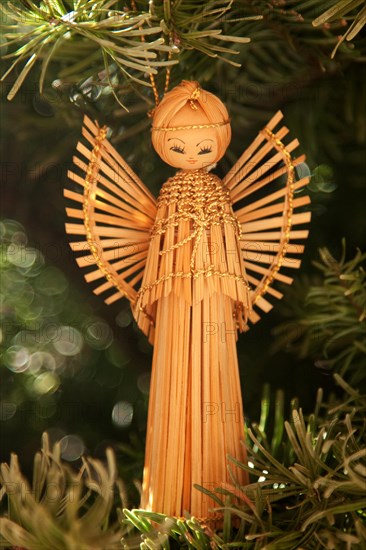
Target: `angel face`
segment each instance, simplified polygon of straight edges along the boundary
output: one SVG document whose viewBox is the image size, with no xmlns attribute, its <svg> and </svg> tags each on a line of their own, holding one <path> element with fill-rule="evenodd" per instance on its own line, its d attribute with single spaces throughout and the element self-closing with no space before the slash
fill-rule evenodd
<svg viewBox="0 0 366 550">
<path fill-rule="evenodd" d="M 183 80 L 178 86 L 167 92 L 154 111 L 152 129 L 152 144 L 156 151 L 163 160 L 174 167 L 186 170 L 194 170 L 212 165 L 222 158 L 230 142 L 231 131 L 227 109 L 220 99 L 210 92 L 202 90 L 197 82 Z"/>
<path fill-rule="evenodd" d="M 214 128 L 204 128 L 202 129 L 178 130 L 167 132 L 166 139 L 164 145 L 164 158 L 167 163 L 176 168 L 187 170 L 194 170 L 206 167 L 215 163 L 222 156 L 218 154 L 217 135 Z"/>
</svg>

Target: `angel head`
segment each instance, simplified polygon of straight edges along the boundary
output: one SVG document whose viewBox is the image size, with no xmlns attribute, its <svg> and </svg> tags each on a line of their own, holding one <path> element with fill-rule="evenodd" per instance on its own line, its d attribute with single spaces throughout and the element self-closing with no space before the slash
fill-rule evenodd
<svg viewBox="0 0 366 550">
<path fill-rule="evenodd" d="M 227 109 L 220 99 L 213 94 L 202 89 L 196 81 L 184 81 L 166 94 L 154 112 L 152 128 L 152 143 L 159 156 L 167 163 L 176 168 L 180 168 L 184 170 L 194 170 L 212 165 L 222 158 L 230 142 L 231 136 L 231 129 Z"/>
</svg>

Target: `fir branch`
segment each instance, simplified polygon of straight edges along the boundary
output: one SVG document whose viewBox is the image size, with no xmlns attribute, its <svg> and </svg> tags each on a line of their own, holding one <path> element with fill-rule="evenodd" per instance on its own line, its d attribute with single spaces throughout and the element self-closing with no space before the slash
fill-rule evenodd
<svg viewBox="0 0 366 550">
<path fill-rule="evenodd" d="M 182 0 L 174 3 L 169 0 L 154 0 L 152 4 L 152 13 L 156 21 L 164 20 L 164 28 L 173 44 L 181 51 L 188 50 L 196 50 L 208 56 L 220 59 L 236 67 L 242 66 L 230 60 L 228 56 L 238 55 L 238 51 L 231 48 L 221 46 L 214 43 L 219 41 L 243 44 L 250 42 L 250 38 L 237 33 L 224 34 L 223 29 L 226 19 L 236 18 L 230 14 L 234 7 L 234 0 L 198 0 Z M 242 20 L 250 21 L 262 19 L 262 15 L 252 15 L 248 10 L 248 15 Z"/>
<path fill-rule="evenodd" d="M 362 0 L 327 0 L 319 4 L 319 0 L 284 0 L 280 2 L 276 0 L 253 0 L 249 3 L 245 0 L 236 0 L 230 15 L 235 19 L 236 13 L 240 21 L 240 13 L 244 10 L 250 10 L 252 14 L 260 14 L 263 18 L 262 29 L 266 28 L 277 34 L 277 42 L 280 37 L 286 41 L 289 50 L 298 50 L 300 46 L 304 53 L 308 52 L 313 61 L 317 58 L 325 69 L 329 63 L 332 49 L 338 50 L 337 62 L 350 61 L 356 61 L 365 62 L 365 43 L 360 32 L 364 23 L 365 14 Z M 333 18 L 329 13 L 334 7 L 337 13 Z M 346 3 L 348 7 L 343 14 L 341 9 Z M 321 9 L 326 11 L 321 16 L 316 17 Z"/>
<path fill-rule="evenodd" d="M 158 59 L 158 52 L 169 51 L 162 36 L 149 41 L 147 39 L 162 32 L 160 25 L 151 26 L 151 15 L 147 12 L 134 13 L 110 9 L 112 5 L 110 0 L 103 0 L 64 2 L 47 2 L 40 7 L 28 0 L 19 6 L 9 3 L 1 7 L 3 19 L 16 24 L 5 25 L 5 42 L 1 43 L 2 48 L 10 49 L 10 53 L 3 55 L 4 59 L 15 59 L 2 77 L 2 81 L 20 64 L 26 62 L 15 81 L 8 95 L 9 101 L 17 94 L 28 74 L 37 60 L 42 60 L 39 88 L 42 94 L 46 72 L 51 61 L 59 60 L 67 63 L 69 81 L 78 82 L 78 58 L 84 59 L 99 53 L 99 63 L 104 63 L 104 69 L 108 72 L 111 63 L 127 79 L 149 86 L 148 79 L 140 79 L 137 75 L 156 74 L 157 67 L 175 64 L 175 60 Z"/>
<path fill-rule="evenodd" d="M 237 67 L 241 65 L 229 60 L 227 56 L 237 55 L 238 51 L 217 44 L 217 42 L 248 43 L 250 39 L 239 35 L 229 35 L 222 32 L 221 20 L 231 8 L 232 0 L 201 2 L 184 1 L 171 3 L 170 1 L 150 2 L 148 12 L 145 2 L 140 2 L 141 9 L 137 10 L 134 2 L 131 10 L 114 9 L 115 0 L 75 0 L 67 2 L 52 0 L 38 6 L 30 0 L 18 0 L 17 4 L 8 3 L 2 6 L 2 16 L 9 24 L 3 24 L 5 40 L 0 46 L 11 51 L 3 55 L 4 59 L 15 59 L 2 77 L 2 81 L 20 64 L 24 64 L 8 95 L 9 100 L 13 99 L 37 61 L 41 61 L 40 92 L 43 92 L 46 73 L 51 62 L 57 62 L 64 66 L 59 69 L 65 73 L 65 68 L 70 83 L 80 81 L 79 64 L 92 57 L 98 61 L 100 74 L 102 65 L 106 74 L 118 73 L 118 80 L 150 86 L 148 75 L 156 75 L 159 69 L 177 64 L 179 60 L 172 56 L 186 49 L 198 51 L 208 56 L 223 59 Z M 114 94 L 115 88 L 111 83 L 111 79 L 106 79 Z M 250 16 L 247 20 L 260 19 L 260 15 Z"/>
<path fill-rule="evenodd" d="M 76 548 L 86 550 L 92 547 L 114 549 L 120 548 L 121 529 L 118 521 L 111 514 L 113 507 L 120 506 L 124 500 L 122 483 L 117 477 L 115 459 L 111 449 L 106 450 L 106 465 L 90 458 L 83 458 L 83 464 L 79 472 L 75 472 L 61 460 L 61 451 L 59 442 L 51 448 L 48 436 L 44 433 L 42 441 L 42 450 L 35 454 L 32 485 L 30 484 L 20 470 L 17 456 L 13 454 L 9 464 L 1 464 L 0 478 L 3 488 L 1 495 L 2 499 L 7 499 L 8 510 L 0 525 L 0 546 L 21 546 L 30 550 L 47 550 L 58 548 Z"/>
<path fill-rule="evenodd" d="M 358 251 L 352 260 L 346 261 L 345 243 L 343 241 L 343 254 L 339 261 L 335 260 L 326 248 L 320 250 L 321 262 L 315 262 L 316 267 L 322 272 L 323 284 L 310 286 L 305 298 L 305 307 L 298 307 L 298 316 L 280 325 L 274 330 L 275 340 L 274 351 L 285 348 L 298 354 L 302 358 L 311 356 L 319 367 L 337 372 L 346 377 L 354 384 L 365 382 L 366 370 L 366 277 L 363 265 L 365 261 L 366 254 Z"/>
<path fill-rule="evenodd" d="M 249 468 L 232 458 L 236 465 L 250 471 L 255 482 L 247 486 L 228 489 L 225 493 L 228 500 L 231 514 L 251 524 L 251 534 L 244 539 L 261 541 L 261 548 L 272 549 L 295 547 L 317 548 L 314 539 L 325 545 L 327 540 L 333 540 L 336 548 L 341 548 L 344 541 L 350 540 L 355 544 L 362 543 L 365 530 L 360 527 L 366 508 L 364 489 L 366 477 L 365 424 L 364 412 L 366 404 L 366 395 L 362 396 L 337 376 L 337 381 L 349 395 L 335 408 L 331 405 L 319 402 L 320 392 L 314 412 L 306 422 L 300 409 L 293 411 L 291 424 L 286 422 L 286 434 L 283 438 L 283 446 L 291 446 L 295 456 L 286 468 L 267 450 L 252 431 L 248 431 L 251 444 L 247 444 Z M 256 503 L 257 513 L 251 516 L 248 500 Z M 325 408 L 325 416 L 319 417 L 319 408 Z M 348 413 L 351 400 L 353 405 L 352 413 Z M 222 499 L 223 490 L 216 490 L 214 494 L 219 493 Z M 256 519 L 259 509 L 261 520 Z"/>
<path fill-rule="evenodd" d="M 335 2 L 333 0 L 329 3 L 333 4 L 320 16 L 315 19 L 312 23 L 315 27 L 328 25 L 334 21 L 340 20 L 346 23 L 346 19 L 351 22 L 346 31 L 338 38 L 338 42 L 331 53 L 333 59 L 339 47 L 343 42 L 345 40 L 349 42 L 355 38 L 366 24 L 366 8 L 364 0 L 339 0 Z"/>
</svg>

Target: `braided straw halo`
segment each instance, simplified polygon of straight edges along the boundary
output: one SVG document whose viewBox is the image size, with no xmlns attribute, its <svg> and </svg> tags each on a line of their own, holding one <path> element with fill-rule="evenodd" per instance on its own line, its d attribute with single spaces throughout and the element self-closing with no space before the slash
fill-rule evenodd
<svg viewBox="0 0 366 550">
<path fill-rule="evenodd" d="M 163 132 L 174 131 L 185 130 L 198 129 L 213 128 L 223 126 L 223 125 L 230 124 L 230 120 L 226 120 L 224 121 L 215 123 L 199 124 L 188 125 L 168 127 L 153 127 L 152 126 L 151 131 L 165 131 Z"/>
</svg>

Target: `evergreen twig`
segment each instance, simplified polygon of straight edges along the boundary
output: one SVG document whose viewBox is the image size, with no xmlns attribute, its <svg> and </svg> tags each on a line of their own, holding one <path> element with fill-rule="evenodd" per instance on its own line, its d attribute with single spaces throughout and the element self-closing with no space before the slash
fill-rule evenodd
<svg viewBox="0 0 366 550">
<path fill-rule="evenodd" d="M 2 16 L 7 23 L 3 24 L 5 40 L 0 47 L 10 51 L 2 55 L 4 59 L 15 59 L 2 77 L 2 81 L 21 64 L 21 69 L 7 96 L 9 100 L 13 99 L 38 61 L 42 61 L 38 88 L 43 92 L 45 79 L 50 63 L 57 61 L 59 65 L 59 75 L 61 79 L 67 77 L 69 82 L 76 82 L 93 75 L 84 73 L 87 66 L 95 76 L 95 65 L 98 64 L 98 79 L 108 86 L 119 101 L 117 92 L 120 80 L 150 86 L 148 75 L 157 75 L 158 69 L 172 66 L 179 60 L 172 57 L 183 49 L 194 49 L 210 57 L 217 57 L 238 66 L 228 59 L 227 55 L 239 54 L 236 50 L 218 45 L 214 42 L 248 43 L 250 38 L 223 34 L 219 27 L 222 16 L 231 9 L 232 0 L 201 2 L 184 1 L 172 3 L 167 1 L 151 2 L 148 9 L 144 2 L 140 11 L 129 9 L 119 10 L 115 8 L 116 0 L 51 0 L 39 5 L 31 0 L 19 0 L 14 4 L 9 2 L 1 7 Z M 115 75 L 116 83 L 111 79 L 111 74 Z M 253 16 L 248 19 L 257 19 L 261 16 Z"/>
<path fill-rule="evenodd" d="M 339 47 L 343 42 L 345 40 L 349 42 L 355 38 L 362 30 L 366 23 L 366 8 L 364 0 L 339 0 L 335 2 L 332 0 L 329 8 L 312 22 L 315 27 L 322 25 L 327 25 L 336 20 L 341 20 L 345 23 L 345 18 L 352 22 L 347 28 L 347 29 L 339 38 L 337 43 L 332 52 L 331 56 L 333 59 Z"/>
<path fill-rule="evenodd" d="M 120 548 L 121 529 L 118 519 L 118 507 L 124 502 L 124 490 L 121 482 L 117 477 L 115 459 L 111 449 L 107 449 L 107 465 L 103 464 L 99 461 L 84 457 L 82 468 L 76 473 L 61 460 L 61 451 L 59 442 L 51 448 L 48 436 L 45 432 L 42 442 L 42 451 L 35 454 L 32 485 L 27 481 L 20 469 L 17 456 L 13 454 L 9 464 L 1 464 L 0 479 L 2 486 L 0 498 L 7 497 L 8 511 L 0 525 L 0 546 L 21 546 L 30 550 L 70 549 L 87 550 L 91 548 L 106 548 L 110 550 Z"/>
<path fill-rule="evenodd" d="M 315 262 L 316 267 L 322 272 L 323 284 L 310 286 L 305 297 L 305 307 L 300 303 L 297 308 L 298 312 L 296 317 L 274 328 L 275 340 L 274 350 L 284 348 L 293 351 L 303 358 L 309 356 L 315 359 L 316 365 L 323 369 L 332 370 L 349 380 L 351 384 L 365 383 L 366 371 L 366 278 L 364 267 L 366 254 L 358 250 L 353 259 L 346 261 L 345 241 L 343 244 L 343 251 L 341 259 L 337 262 L 326 248 L 320 249 L 321 262 Z"/>
</svg>

